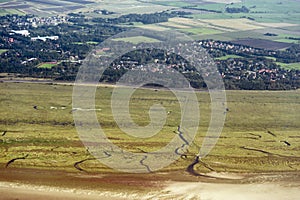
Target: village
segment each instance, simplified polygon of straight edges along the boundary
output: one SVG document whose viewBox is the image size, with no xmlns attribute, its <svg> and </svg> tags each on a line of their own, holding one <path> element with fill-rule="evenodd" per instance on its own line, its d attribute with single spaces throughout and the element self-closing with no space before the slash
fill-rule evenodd
<svg viewBox="0 0 300 200">
<path fill-rule="evenodd" d="M 0 48 L 2 49 L 0 57 L 1 63 L 1 73 L 18 73 L 27 76 L 50 78 L 57 80 L 72 81 L 75 79 L 76 73 L 82 62 L 91 50 L 107 37 L 102 36 L 105 31 L 114 34 L 123 30 L 116 25 L 112 25 L 94 26 L 75 23 L 68 21 L 74 17 L 64 17 L 58 16 L 43 18 L 45 17 L 27 16 L 5 16 L 0 18 L 2 27 L 1 33 Z M 289 48 L 284 51 L 261 49 L 229 42 L 210 40 L 201 40 L 196 43 L 206 50 L 214 60 L 223 79 L 227 88 L 234 89 L 296 89 L 300 87 L 299 74 L 299 70 L 281 68 L 278 62 L 299 62 L 298 49 L 293 47 Z M 206 87 L 201 76 L 206 74 L 200 74 L 187 63 L 179 61 L 173 58 L 167 58 L 155 55 L 150 52 L 150 55 L 140 54 L 138 58 L 133 54 L 124 60 L 119 60 L 119 63 L 113 63 L 111 69 L 105 72 L 102 81 L 114 82 L 118 80 L 122 74 L 129 70 L 148 70 L 143 67 L 145 60 L 148 62 L 158 63 L 163 60 L 168 60 L 166 65 L 169 70 L 176 70 L 181 72 L 191 81 L 191 85 L 196 88 Z M 154 72 L 161 73 L 165 70 L 160 65 L 151 69 Z M 95 34 L 100 28 L 101 32 Z"/>
</svg>

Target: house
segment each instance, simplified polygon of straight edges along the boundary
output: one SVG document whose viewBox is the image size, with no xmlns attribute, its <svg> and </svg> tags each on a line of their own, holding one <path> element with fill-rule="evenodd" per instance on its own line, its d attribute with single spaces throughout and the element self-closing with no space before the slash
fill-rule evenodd
<svg viewBox="0 0 300 200">
<path fill-rule="evenodd" d="M 18 34 L 23 36 L 28 37 L 30 34 L 28 30 L 23 30 L 17 31 L 13 30 L 11 31 L 12 33 L 10 34 Z"/>
<path fill-rule="evenodd" d="M 40 40 L 45 42 L 47 39 L 52 40 L 58 40 L 59 38 L 59 36 L 47 36 L 43 37 L 37 36 L 39 37 L 32 37 L 31 40 L 34 41 Z"/>
</svg>

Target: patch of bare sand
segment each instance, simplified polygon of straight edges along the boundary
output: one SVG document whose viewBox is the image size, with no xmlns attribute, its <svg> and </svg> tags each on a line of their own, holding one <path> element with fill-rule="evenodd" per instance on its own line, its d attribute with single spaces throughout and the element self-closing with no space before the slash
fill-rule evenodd
<svg viewBox="0 0 300 200">
<path fill-rule="evenodd" d="M 35 199 L 52 200 L 105 200 L 109 199 L 114 200 L 135 199 L 137 194 L 131 194 L 124 192 L 125 193 L 120 192 L 100 191 L 90 190 L 70 189 L 58 187 L 40 186 L 33 185 L 29 184 L 24 184 L 5 182 L 0 182 L 0 200 L 31 200 Z"/>
<path fill-rule="evenodd" d="M 208 177 L 196 177 L 176 172 L 177 173 L 161 173 L 149 176 L 145 175 L 141 176 L 125 175 L 121 176 L 111 175 L 88 175 L 76 174 L 75 178 L 72 176 L 65 176 L 66 181 L 77 181 L 77 185 L 84 184 L 83 187 L 75 187 L 70 185 L 65 187 L 39 185 L 19 183 L 16 178 L 6 181 L 0 182 L 0 199 L 10 200 L 29 200 L 33 199 L 58 200 L 78 200 L 107 199 L 117 200 L 121 199 L 146 200 L 154 199 L 161 200 L 182 199 L 187 200 L 191 199 L 210 200 L 246 200 L 250 199 L 261 200 L 269 199 L 276 200 L 297 200 L 300 195 L 300 176 L 298 172 L 288 173 L 258 174 L 248 174 L 220 173 L 212 172 L 204 175 Z M 140 184 L 150 185 L 144 191 L 130 190 L 126 186 L 134 180 Z M 117 191 L 110 186 L 104 188 L 99 185 L 103 180 L 109 185 L 117 181 L 119 190 Z M 155 185 L 150 181 L 155 175 L 157 180 Z M 92 187 L 91 182 L 94 181 L 99 187 Z M 81 181 L 87 179 L 89 182 Z M 33 177 L 28 175 L 25 177 Z"/>
<path fill-rule="evenodd" d="M 249 200 L 247 199 L 264 200 L 268 199 L 277 200 L 298 200 L 300 195 L 300 187 L 295 185 L 290 185 L 287 183 L 263 183 L 241 184 L 232 184 L 210 183 L 202 183 L 180 182 L 176 182 L 170 184 L 158 198 L 161 199 L 190 199 L 213 200 Z"/>
<path fill-rule="evenodd" d="M 219 179 L 223 179 L 236 180 L 241 180 L 245 178 L 245 176 L 241 174 L 226 173 L 224 172 L 209 172 L 211 173 L 206 173 L 205 175 Z"/>
</svg>

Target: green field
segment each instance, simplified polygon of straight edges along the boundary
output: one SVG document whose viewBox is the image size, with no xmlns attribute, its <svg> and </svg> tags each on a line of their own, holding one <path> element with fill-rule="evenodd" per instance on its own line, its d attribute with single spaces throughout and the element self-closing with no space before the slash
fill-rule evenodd
<svg viewBox="0 0 300 200">
<path fill-rule="evenodd" d="M 88 41 L 87 44 L 96 45 L 100 43 L 98 42 L 92 41 Z"/>
<path fill-rule="evenodd" d="M 0 54 L 4 53 L 8 51 L 7 49 L 0 49 Z"/>
<path fill-rule="evenodd" d="M 191 33 L 195 35 L 209 35 L 222 33 L 221 31 L 213 29 L 205 28 L 191 28 L 189 29 L 185 29 L 184 32 L 189 33 Z"/>
<path fill-rule="evenodd" d="M 144 43 L 151 43 L 158 42 L 160 41 L 156 39 L 143 36 L 138 36 L 134 37 L 120 38 L 118 38 L 112 40 L 118 41 L 122 41 L 131 43 L 135 44 Z"/>
<path fill-rule="evenodd" d="M 262 1 L 256 0 L 244 0 L 244 1 L 228 6 L 231 7 L 240 7 L 245 6 L 250 9 L 250 13 L 225 13 L 203 14 L 205 15 L 199 14 L 195 15 L 196 18 L 207 19 L 220 19 L 239 18 L 243 16 L 248 17 L 255 19 L 255 21 L 268 23 L 271 22 L 276 23 L 280 22 L 293 23 L 299 24 L 299 20 L 297 20 L 299 17 L 299 13 L 298 11 L 300 6 L 299 2 L 295 1 L 285 0 L 279 2 L 271 0 Z M 225 12 L 224 11 L 227 5 L 225 4 L 207 4 L 205 5 L 199 5 L 199 8 Z"/>
<path fill-rule="evenodd" d="M 214 59 L 221 60 L 225 60 L 233 58 L 243 58 L 241 56 L 235 55 L 225 55 L 227 56 L 218 57 Z"/>
<path fill-rule="evenodd" d="M 274 41 L 281 42 L 289 43 L 293 43 L 297 44 L 298 43 L 299 45 L 300 41 L 299 40 L 287 39 L 283 38 L 285 39 L 277 39 Z"/>
<path fill-rule="evenodd" d="M 225 40 L 227 41 L 250 37 L 255 38 L 268 39 L 280 42 L 295 43 L 299 41 L 286 39 L 282 33 L 284 29 L 285 33 L 293 37 L 297 37 L 294 31 L 289 32 L 290 28 L 291 27 L 299 25 L 299 12 L 300 6 L 299 2 L 286 0 L 278 2 L 270 0 L 264 1 L 257 1 L 246 0 L 239 3 L 235 3 L 231 5 L 220 3 L 208 3 L 196 4 L 191 1 L 189 4 L 192 9 L 204 9 L 218 11 L 223 13 L 196 13 L 192 15 L 194 20 L 184 19 L 183 23 L 179 20 L 174 20 L 185 26 L 193 26 L 194 31 L 191 33 L 197 36 L 195 39 L 208 39 Z M 225 11 L 226 7 L 234 7 L 238 8 L 244 6 L 250 9 L 250 13 L 226 13 Z M 220 31 L 219 33 L 209 32 L 202 37 L 203 33 L 200 29 L 207 28 L 211 30 L 216 30 Z M 264 33 L 270 32 L 278 34 L 280 35 L 276 37 L 268 37 L 264 36 Z M 163 2 L 167 5 L 170 1 L 160 1 L 159 4 Z M 181 31 L 186 31 L 186 28 L 182 28 Z M 201 24 L 196 20 L 200 20 Z"/>
<path fill-rule="evenodd" d="M 55 66 L 59 64 L 60 63 L 42 63 L 37 66 L 39 68 L 50 69 Z"/>
<path fill-rule="evenodd" d="M 291 63 L 289 64 L 285 63 L 277 62 L 275 63 L 286 69 L 296 69 L 300 70 L 300 63 Z"/>
<path fill-rule="evenodd" d="M 1 9 L 0 14 L 4 15 L 9 14 L 16 14 L 16 12 L 23 13 L 23 9 L 25 13 L 34 13 L 43 16 L 59 14 L 64 14 L 72 12 L 83 12 L 90 16 L 104 16 L 90 13 L 90 11 L 96 10 L 103 9 L 110 11 L 115 12 L 115 14 L 110 16 L 113 17 L 120 16 L 120 15 L 132 13 L 151 13 L 163 11 L 175 8 L 172 6 L 155 5 L 147 2 L 141 2 L 137 0 L 124 0 L 126 1 L 121 0 L 111 1 L 107 0 L 99 1 L 93 1 L 93 3 L 87 3 L 84 1 L 71 1 L 57 0 L 49 2 L 45 1 L 39 1 L 35 2 L 27 1 L 21 1 L 16 2 L 12 0 L 12 5 L 21 6 L 25 3 L 31 8 L 20 9 L 19 10 L 9 9 Z M 82 6 L 78 8 L 74 10 L 74 6 Z"/>
<path fill-rule="evenodd" d="M 191 4 L 186 2 L 180 1 L 155 1 L 151 3 L 165 6 L 170 6 L 179 7 L 179 8 L 181 7 L 193 5 Z M 146 0 L 145 2 L 147 2 Z"/>
<path fill-rule="evenodd" d="M 14 14 L 21 15 L 25 15 L 25 13 L 17 9 L 6 9 L 0 8 L 0 16 L 10 15 Z"/>
<path fill-rule="evenodd" d="M 0 149 L 2 153 L 0 157 L 0 169 L 3 169 L 10 160 L 28 155 L 26 159 L 16 160 L 7 167 L 12 168 L 32 168 L 56 170 L 64 170 L 72 172 L 79 171 L 72 166 L 77 162 L 89 158 L 93 158 L 79 140 L 74 124 L 72 114 L 72 86 L 46 84 L 0 83 L 1 114 L 0 119 Z M 219 172 L 265 172 L 296 171 L 300 170 L 300 140 L 299 136 L 300 126 L 299 118 L 300 118 L 299 106 L 300 91 L 282 91 L 278 92 L 264 91 L 227 91 L 228 109 L 227 117 L 222 135 L 214 149 L 203 161 L 210 165 L 213 170 Z M 96 94 L 96 102 L 97 116 L 101 125 L 109 139 L 115 144 L 132 152 L 150 152 L 158 149 L 167 144 L 174 136 L 180 120 L 180 113 L 179 104 L 176 98 L 171 92 L 142 89 L 135 92 L 130 101 L 131 115 L 134 121 L 140 125 L 147 125 L 150 117 L 146 114 L 153 103 L 161 104 L 170 112 L 165 125 L 159 134 L 149 139 L 142 139 L 134 138 L 124 134 L 118 127 L 113 119 L 110 107 L 110 98 L 113 87 L 99 87 Z M 207 92 L 197 92 L 201 115 L 200 125 L 195 141 L 190 148 L 186 159 L 180 159 L 161 171 L 185 170 L 197 154 L 207 130 L 210 118 L 210 100 Z M 95 172 L 102 173 L 115 171 L 95 160 L 90 160 L 82 163 L 80 167 L 89 172 Z M 199 164 L 196 169 L 200 172 L 208 172 L 209 170 Z M 285 145 L 284 141 L 290 142 L 290 146 Z"/>
</svg>

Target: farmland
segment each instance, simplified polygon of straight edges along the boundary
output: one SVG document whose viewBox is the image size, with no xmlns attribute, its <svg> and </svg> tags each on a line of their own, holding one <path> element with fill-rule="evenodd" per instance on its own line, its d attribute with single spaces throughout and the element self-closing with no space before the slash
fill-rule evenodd
<svg viewBox="0 0 300 200">
<path fill-rule="evenodd" d="M 293 63 L 289 64 L 285 63 L 277 62 L 277 64 L 286 69 L 296 69 L 300 70 L 300 63 Z"/>
<path fill-rule="evenodd" d="M 36 67 L 40 68 L 44 68 L 49 69 L 50 68 L 51 69 L 53 67 L 58 65 L 58 63 L 42 63 Z"/>
<path fill-rule="evenodd" d="M 86 1 L 82 0 L 70 1 L 54 0 L 56 1 L 37 0 L 29 2 L 25 2 L 21 1 L 4 1 L 1 5 L 1 15 L 17 13 L 18 14 L 30 13 L 43 16 L 48 15 L 75 13 L 79 12 L 90 18 L 93 17 L 113 18 L 132 13 L 141 14 L 175 10 L 191 12 L 191 15 L 187 18 L 181 17 L 170 19 L 169 22 L 147 25 L 135 24 L 132 26 L 143 28 L 148 28 L 158 30 L 174 29 L 180 31 L 189 35 L 196 39 L 209 39 L 224 40 L 228 41 L 251 38 L 257 39 L 258 38 L 267 40 L 265 42 L 273 41 L 287 43 L 298 43 L 298 40 L 287 39 L 286 35 L 296 38 L 299 37 L 300 33 L 292 30 L 300 26 L 299 20 L 299 2 L 291 0 L 285 0 L 278 2 L 272 0 L 262 1 L 257 0 L 253 1 L 248 0 L 242 1 L 229 1 L 233 4 L 227 4 L 223 1 L 202 0 L 200 1 L 171 1 L 167 0 L 155 1 L 142 0 L 110 1 L 106 0 L 100 1 Z M 226 8 L 239 8 L 243 6 L 248 8 L 249 12 L 227 13 Z M 112 13 L 105 15 L 101 14 L 98 10 L 105 10 Z M 266 37 L 264 33 L 270 33 L 278 35 L 274 37 Z"/>
<path fill-rule="evenodd" d="M 90 10 L 105 9 L 114 12 L 118 15 L 130 13 L 149 13 L 163 11 L 173 7 L 156 5 L 140 2 L 136 0 L 132 0 L 120 1 L 121 0 L 111 2 L 107 0 L 101 1 L 70 0 L 67 1 L 63 0 L 59 0 L 51 1 L 45 0 L 23 1 L 22 0 L 18 1 L 9 1 L 2 3 L 3 14 L 7 10 L 12 9 L 12 8 L 22 12 L 40 15 L 49 15 L 65 13 L 76 12 L 89 12 Z"/>
<path fill-rule="evenodd" d="M 242 44 L 242 45 L 251 46 L 256 48 L 267 49 L 273 50 L 280 49 L 284 49 L 290 47 L 291 45 L 290 43 L 286 43 L 275 41 L 268 40 L 256 39 L 240 39 L 242 40 L 233 41 L 233 43 Z"/>
<path fill-rule="evenodd" d="M 224 60 L 236 58 L 241 58 L 241 56 L 233 55 L 228 55 L 226 56 L 218 57 L 215 59 L 220 60 Z"/>
<path fill-rule="evenodd" d="M 0 54 L 4 53 L 8 51 L 7 49 L 0 49 Z"/>
<path fill-rule="evenodd" d="M 1 17 L 3 15 L 10 15 L 15 14 L 20 15 L 24 15 L 25 13 L 17 9 L 4 9 L 0 8 L 0 13 Z"/>
<path fill-rule="evenodd" d="M 129 42 L 134 44 L 138 44 L 143 42 L 148 43 L 152 43 L 159 42 L 159 41 L 153 38 L 146 37 L 142 36 L 138 36 L 134 37 L 120 38 L 114 39 L 116 41 L 120 41 Z"/>
<path fill-rule="evenodd" d="M 287 38 L 287 35 L 300 36 L 299 32 L 292 31 L 294 28 L 299 27 L 299 21 L 294 19 L 300 18 L 295 8 L 299 8 L 299 3 L 292 1 L 282 1 L 280 4 L 273 1 L 264 2 L 258 1 L 246 1 L 234 3 L 231 7 L 239 7 L 244 6 L 251 9 L 249 13 L 226 13 L 225 9 L 230 6 L 223 3 L 201 1 L 197 1 L 198 3 L 191 1 L 178 2 L 162 1 L 154 2 L 154 4 L 165 5 L 171 5 L 192 12 L 192 17 L 188 18 L 176 18 L 170 19 L 168 23 L 164 23 L 158 24 L 158 26 L 176 29 L 185 33 L 194 35 L 194 39 L 212 39 L 229 41 L 233 40 L 251 38 L 256 38 L 265 39 L 266 42 L 273 41 L 288 43 L 299 43 L 297 41 Z M 268 37 L 264 35 L 264 34 L 269 32 L 275 34 L 278 36 Z M 282 14 L 288 11 L 288 15 Z M 194 12 L 198 10 L 200 13 Z"/>
</svg>

